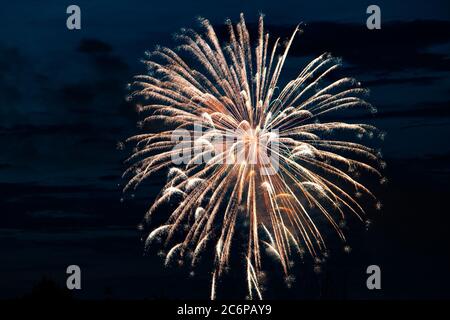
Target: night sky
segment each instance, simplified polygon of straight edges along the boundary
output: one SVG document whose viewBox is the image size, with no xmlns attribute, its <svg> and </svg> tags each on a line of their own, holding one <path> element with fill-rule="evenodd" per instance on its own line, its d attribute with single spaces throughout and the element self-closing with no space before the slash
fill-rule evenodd
<svg viewBox="0 0 450 320">
<path fill-rule="evenodd" d="M 351 253 L 346 255 L 338 245 L 321 275 L 316 275 L 306 263 L 297 267 L 298 280 L 290 290 L 274 282 L 274 289 L 267 292 L 267 298 L 387 299 L 430 298 L 450 298 L 449 209 L 450 181 L 450 5 L 447 0 L 409 1 L 276 1 L 178 1 L 78 1 L 74 2 L 52 1 L 3 1 L 0 13 L 0 291 L 0 298 L 17 298 L 27 296 L 44 277 L 64 288 L 67 265 L 76 264 L 82 268 L 82 290 L 72 294 L 79 298 L 208 298 L 210 275 L 204 271 L 191 278 L 187 269 L 163 268 L 161 259 L 154 254 L 145 256 L 138 226 L 146 209 L 158 193 L 162 180 L 156 178 L 146 184 L 136 195 L 122 194 L 124 161 L 130 150 L 117 150 L 116 143 L 139 131 L 133 105 L 125 101 L 126 85 L 135 74 L 145 73 L 145 67 L 138 61 L 157 44 L 174 45 L 172 35 L 182 27 L 198 27 L 196 16 L 206 17 L 220 30 L 226 17 L 236 22 L 243 11 L 250 26 L 257 21 L 259 12 L 265 14 L 266 29 L 272 34 L 287 37 L 298 23 L 303 23 L 304 34 L 297 37 L 280 80 L 288 80 L 315 56 L 327 51 L 343 59 L 345 73 L 356 78 L 371 91 L 369 101 L 377 107 L 378 114 L 344 114 L 348 121 L 367 121 L 388 133 L 381 146 L 387 165 L 385 173 L 390 183 L 377 191 L 383 204 L 382 211 L 368 210 L 372 224 L 368 231 L 363 224 L 354 223 L 350 234 Z M 366 287 L 366 267 L 371 264 L 380 265 L 382 273 L 382 290 L 369 292 Z M 82 30 L 69 31 L 66 27 L 66 7 L 74 3 L 81 7 Z M 367 30 L 366 25 L 366 9 L 372 3 L 381 7 L 382 30 Z M 243 298 L 244 294 L 231 276 L 231 283 L 224 283 L 222 297 Z"/>
</svg>

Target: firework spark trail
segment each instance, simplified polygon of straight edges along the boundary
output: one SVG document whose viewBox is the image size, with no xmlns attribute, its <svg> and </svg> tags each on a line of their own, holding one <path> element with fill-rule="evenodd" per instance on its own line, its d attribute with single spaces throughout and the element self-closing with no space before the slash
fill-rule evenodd
<svg viewBox="0 0 450 320">
<path fill-rule="evenodd" d="M 215 248 L 211 298 L 216 298 L 217 282 L 229 265 L 231 245 L 240 220 L 246 219 L 247 239 L 245 257 L 249 297 L 262 298 L 259 278 L 262 274 L 261 244 L 280 263 L 287 278 L 290 273 L 294 248 L 297 253 L 306 251 L 316 258 L 327 251 L 327 247 L 316 223 L 320 214 L 345 242 L 345 237 L 339 225 L 348 211 L 363 220 L 364 211 L 356 196 L 364 193 L 376 201 L 371 191 L 357 180 L 359 172 L 366 171 L 384 180 L 379 171 L 383 166 L 376 151 L 359 143 L 330 138 L 334 132 L 346 132 L 358 137 L 381 135 L 375 127 L 365 124 L 352 124 L 341 122 L 319 122 L 320 116 L 347 109 L 364 108 L 375 109 L 363 99 L 368 92 L 353 78 L 341 78 L 324 86 L 326 76 L 339 67 L 340 60 L 325 53 L 312 61 L 282 89 L 278 87 L 278 81 L 290 47 L 300 29 L 296 28 L 280 53 L 280 38 L 271 47 L 268 33 L 264 33 L 263 16 L 259 19 L 256 46 L 252 47 L 248 30 L 242 14 L 239 23 L 226 22 L 229 34 L 228 44 L 222 48 L 213 28 L 207 20 L 199 19 L 205 33 L 200 34 L 191 29 L 184 29 L 175 37 L 180 43 L 176 52 L 168 48 L 157 47 L 144 61 L 150 72 L 146 75 L 136 76 L 131 86 L 135 89 L 129 98 L 147 101 L 139 107 L 145 124 L 162 123 L 162 129 L 130 137 L 128 141 L 136 144 L 134 152 L 127 161 L 130 165 L 123 175 L 130 178 L 124 190 L 133 189 L 151 175 L 161 170 L 169 170 L 167 183 L 146 215 L 147 222 L 162 203 L 176 199 L 181 199 L 164 224 L 150 233 L 146 243 L 151 243 L 154 238 L 164 237 L 168 252 L 165 263 L 169 264 L 177 256 L 179 260 L 190 258 L 194 266 L 206 248 Z M 187 163 L 174 164 L 172 158 L 177 154 L 176 143 L 172 138 L 176 129 L 185 129 L 192 133 L 187 150 L 197 155 Z M 210 130 L 197 136 L 193 129 L 197 123 Z M 213 139 L 215 135 L 235 139 L 231 145 Z M 268 153 L 275 155 L 279 161 L 277 169 L 267 158 Z M 199 161 L 207 154 L 213 155 L 206 163 Z M 182 233 L 182 242 L 173 238 Z"/>
</svg>

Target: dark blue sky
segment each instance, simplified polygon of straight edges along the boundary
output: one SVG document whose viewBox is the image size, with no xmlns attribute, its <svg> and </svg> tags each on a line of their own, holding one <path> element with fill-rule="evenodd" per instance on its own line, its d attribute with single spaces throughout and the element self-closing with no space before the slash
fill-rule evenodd
<svg viewBox="0 0 450 320">
<path fill-rule="evenodd" d="M 160 43 L 172 44 L 171 35 L 183 26 L 196 26 L 195 16 L 204 16 L 220 27 L 227 16 L 236 22 L 240 12 L 244 12 L 248 23 L 256 21 L 259 12 L 265 13 L 268 31 L 285 37 L 299 21 L 305 23 L 304 34 L 297 38 L 284 72 L 284 80 L 294 74 L 311 58 L 325 51 L 343 58 L 345 70 L 371 90 L 370 101 L 380 110 L 377 115 L 363 118 L 389 133 L 382 147 L 388 163 L 387 173 L 390 183 L 383 192 L 385 207 L 382 216 L 374 217 L 374 228 L 367 233 L 355 231 L 354 254 L 349 257 L 337 257 L 330 267 L 340 289 L 328 294 L 332 297 L 397 298 L 450 296 L 450 276 L 438 276 L 450 267 L 447 230 L 449 222 L 445 200 L 449 193 L 450 125 L 450 13 L 448 1 L 277 1 L 76 1 L 82 12 L 82 31 L 68 31 L 65 26 L 67 1 L 3 2 L 0 17 L 0 189 L 0 247 L 4 253 L 0 259 L 1 287 L 0 297 L 20 296 L 28 293 L 41 276 L 47 275 L 64 284 L 65 266 L 72 263 L 81 265 L 86 271 L 86 289 L 79 294 L 84 297 L 103 297 L 103 289 L 111 286 L 119 297 L 187 297 L 190 293 L 182 286 L 191 283 L 182 272 L 162 269 L 159 259 L 142 256 L 142 249 L 136 227 L 146 206 L 158 188 L 158 182 L 150 183 L 142 196 L 120 202 L 122 161 L 127 154 L 115 150 L 116 143 L 137 130 L 132 106 L 124 101 L 126 83 L 136 74 L 145 71 L 139 61 L 145 51 Z M 386 286 L 382 293 L 373 294 L 365 291 L 363 268 L 369 263 L 381 264 L 386 272 Z M 370 31 L 365 28 L 366 9 L 369 4 L 379 4 L 382 14 L 382 30 Z M 299 297 L 315 296 L 314 289 L 300 287 L 293 289 Z M 174 286 L 183 278 L 177 293 L 166 289 L 161 277 Z M 353 278 L 343 283 L 338 280 L 344 274 Z M 209 285 L 206 277 L 199 280 L 200 287 Z M 416 284 L 410 284 L 409 278 L 421 275 Z"/>
</svg>

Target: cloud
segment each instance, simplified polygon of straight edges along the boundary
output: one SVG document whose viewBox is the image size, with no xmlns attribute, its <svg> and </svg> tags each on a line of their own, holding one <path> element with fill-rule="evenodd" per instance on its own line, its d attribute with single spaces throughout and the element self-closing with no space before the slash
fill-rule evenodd
<svg viewBox="0 0 450 320">
<path fill-rule="evenodd" d="M 98 71 L 102 72 L 113 73 L 125 73 L 129 68 L 127 63 L 123 61 L 120 57 L 113 55 L 103 55 L 99 56 L 96 56 L 93 61 L 94 64 L 98 70 Z"/>
<path fill-rule="evenodd" d="M 66 85 L 62 87 L 61 92 L 62 96 L 61 97 L 66 103 L 75 104 L 88 104 L 94 99 L 95 95 L 93 91 L 94 89 L 93 87 L 87 84 L 81 83 L 77 83 L 79 84 L 74 84 Z"/>
<path fill-rule="evenodd" d="M 87 39 L 82 39 L 79 44 L 76 50 L 81 53 L 84 53 L 89 55 L 92 63 L 99 72 L 117 73 L 121 74 L 127 71 L 129 67 L 127 63 L 120 57 L 114 54 L 113 53 L 113 48 L 110 44 L 98 39 L 91 38 Z"/>
<path fill-rule="evenodd" d="M 80 136 L 90 134 L 94 134 L 98 132 L 99 127 L 94 125 L 91 123 L 80 123 L 66 124 L 62 124 L 48 125 L 44 124 L 38 125 L 27 124 L 25 125 L 17 125 L 5 127 L 0 127 L 0 135 L 9 136 L 13 135 L 17 137 L 21 136 L 24 137 L 28 137 L 36 135 L 44 135 L 67 134 L 75 134 Z M 103 133 L 117 133 L 119 130 L 113 127 L 103 128 L 102 127 Z"/>
<path fill-rule="evenodd" d="M 13 165 L 8 163 L 0 163 L 0 170 L 4 170 L 13 168 Z"/>
<path fill-rule="evenodd" d="M 429 153 L 414 157 L 399 159 L 392 159 L 388 160 L 390 165 L 392 165 L 398 168 L 402 168 L 403 171 L 397 170 L 396 176 L 397 175 L 407 174 L 412 171 L 418 174 L 420 173 L 429 175 L 430 174 L 434 174 L 435 176 L 440 178 L 438 181 L 443 184 L 448 185 L 448 178 L 450 174 L 450 152 L 446 151 L 441 153 Z M 433 181 L 437 182 L 436 180 Z"/>
<path fill-rule="evenodd" d="M 290 56 L 316 56 L 325 52 L 330 52 L 335 56 L 342 57 L 344 61 L 359 69 L 390 73 L 391 72 L 413 69 L 426 69 L 436 71 L 450 71 L 450 60 L 447 52 L 439 52 L 439 50 L 428 51 L 430 48 L 450 42 L 450 21 L 428 20 L 417 20 L 413 21 L 401 21 L 384 23 L 381 30 L 368 30 L 364 24 L 333 22 L 314 22 L 303 24 L 301 27 L 304 32 L 294 41 L 290 51 Z M 269 25 L 265 27 L 270 33 L 272 39 L 279 36 L 283 39 L 288 38 L 294 29 L 295 25 L 287 26 Z M 257 34 L 255 25 L 250 25 L 251 34 Z M 219 27 L 219 33 L 225 36 L 226 32 L 225 27 Z"/>
<path fill-rule="evenodd" d="M 136 229 L 129 228 L 111 227 L 106 226 L 101 228 L 71 229 L 67 228 L 63 229 L 56 229 L 51 232 L 48 230 L 38 231 L 34 231 L 23 229 L 15 229 L 11 228 L 5 229 L 0 229 L 0 238 L 11 238 L 29 241 L 44 242 L 49 242 L 54 244 L 59 242 L 63 242 L 66 244 L 71 241 L 81 242 L 91 240 L 98 241 L 106 239 L 136 238 L 138 233 L 137 233 Z"/>
<path fill-rule="evenodd" d="M 100 40 L 96 39 L 88 38 L 90 39 L 83 39 L 81 40 L 77 49 L 80 52 L 90 54 L 104 53 L 108 53 L 112 51 L 112 46 L 109 44 Z"/>
<path fill-rule="evenodd" d="M 383 78 L 372 80 L 364 81 L 364 85 L 368 87 L 382 86 L 389 85 L 431 85 L 442 79 L 444 77 L 434 76 L 421 76 L 419 77 L 401 77 Z"/>
<path fill-rule="evenodd" d="M 37 227 L 52 228 L 67 227 L 67 219 L 73 220 L 69 228 L 88 227 L 94 227 L 108 225 L 124 225 L 133 226 L 140 222 L 142 209 L 136 210 L 136 214 L 132 214 L 128 216 L 123 216 L 123 210 L 128 207 L 143 206 L 136 201 L 132 203 L 125 202 L 121 204 L 120 199 L 123 195 L 120 189 L 113 183 L 105 187 L 101 187 L 97 184 L 62 184 L 58 184 L 53 185 L 34 183 L 0 183 L 0 191 L 3 196 L 0 200 L 0 212 L 2 212 L 2 228 L 16 228 L 33 229 Z"/>
<path fill-rule="evenodd" d="M 394 22 L 384 24 L 381 30 L 372 31 L 357 24 L 323 23 L 314 23 L 306 27 L 304 37 L 301 41 L 297 41 L 293 51 L 299 54 L 308 54 L 328 51 L 338 56 L 342 56 L 345 60 L 361 68 L 391 72 L 395 70 L 407 70 L 411 68 L 426 69 L 438 71 L 450 71 L 450 61 L 446 53 L 430 53 L 425 51 L 430 47 L 449 42 L 450 38 L 450 22 L 444 21 L 413 21 L 409 22 Z"/>
<path fill-rule="evenodd" d="M 95 215 L 77 212 L 66 211 L 58 210 L 39 210 L 37 211 L 32 212 L 29 214 L 33 217 L 31 218 L 54 219 L 90 219 L 95 218 Z"/>
<path fill-rule="evenodd" d="M 0 123 L 6 122 L 8 118 L 19 118 L 20 116 L 18 111 L 15 107 L 23 98 L 24 94 L 21 89 L 25 87 L 26 79 L 25 73 L 29 67 L 27 60 L 23 57 L 22 53 L 18 48 L 12 47 L 5 47 L 0 45 L 0 106 L 1 104 L 0 113 Z"/>
<path fill-rule="evenodd" d="M 392 107 L 380 107 L 379 110 L 387 110 L 375 114 L 358 116 L 358 118 L 384 119 L 389 118 L 396 118 L 400 117 L 405 118 L 446 118 L 450 117 L 450 101 L 445 101 L 441 102 L 437 102 L 421 103 L 406 109 L 395 109 Z"/>
</svg>

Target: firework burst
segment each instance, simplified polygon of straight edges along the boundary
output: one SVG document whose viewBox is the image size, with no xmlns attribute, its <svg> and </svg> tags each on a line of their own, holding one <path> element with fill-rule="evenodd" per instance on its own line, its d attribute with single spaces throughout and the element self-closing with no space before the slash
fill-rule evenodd
<svg viewBox="0 0 450 320">
<path fill-rule="evenodd" d="M 147 246 L 157 239 L 165 243 L 165 263 L 189 261 L 194 266 L 207 248 L 213 248 L 211 299 L 216 297 L 216 284 L 229 267 L 232 244 L 238 232 L 245 244 L 243 267 L 246 271 L 249 298 L 262 298 L 260 279 L 264 277 L 262 270 L 262 252 L 279 262 L 287 280 L 293 278 L 290 272 L 294 255 L 301 256 L 306 253 L 319 260 L 328 250 L 318 224 L 327 223 L 345 241 L 341 223 L 351 214 L 364 221 L 365 214 L 360 198 L 364 195 L 379 205 L 372 193 L 358 178 L 363 171 L 383 179 L 379 171 L 383 165 L 376 151 L 354 140 L 381 134 L 375 127 L 365 124 L 353 124 L 329 120 L 334 112 L 358 108 L 375 109 L 363 99 L 367 93 L 354 78 L 340 78 L 329 82 L 328 77 L 340 65 L 340 61 L 326 53 L 311 61 L 295 78 L 283 87 L 278 87 L 280 74 L 294 38 L 300 31 L 298 26 L 284 45 L 277 39 L 271 44 L 263 26 L 263 16 L 259 19 L 257 37 L 253 47 L 243 15 L 235 26 L 227 20 L 229 38 L 227 44 L 222 46 L 211 24 L 206 19 L 200 19 L 204 33 L 185 28 L 175 36 L 180 43 L 176 51 L 159 46 L 143 61 L 148 67 L 148 74 L 134 77 L 130 99 L 139 100 L 138 111 L 144 116 L 140 124 L 149 130 L 127 140 L 136 145 L 128 161 L 129 167 L 123 175 L 130 178 L 124 190 L 133 189 L 154 173 L 166 170 L 168 174 L 167 183 L 145 216 L 146 223 L 162 204 L 169 202 L 174 206 L 165 223 L 152 230 L 146 241 Z M 174 163 L 174 155 L 181 153 L 174 135 L 179 129 L 190 134 L 183 150 L 195 155 L 186 161 Z M 208 130 L 199 133 L 193 129 L 199 124 Z"/>
</svg>

